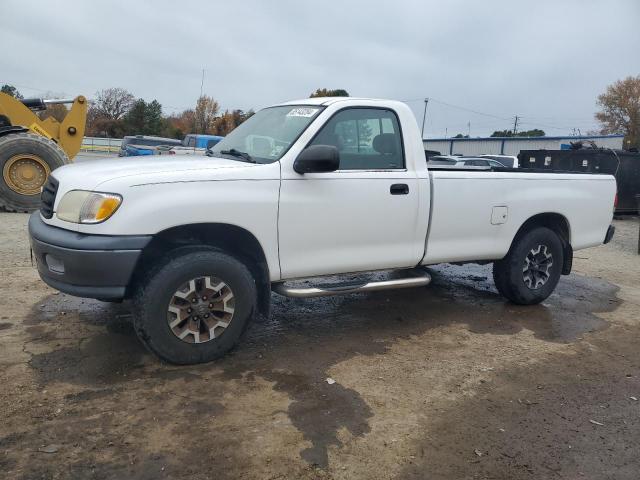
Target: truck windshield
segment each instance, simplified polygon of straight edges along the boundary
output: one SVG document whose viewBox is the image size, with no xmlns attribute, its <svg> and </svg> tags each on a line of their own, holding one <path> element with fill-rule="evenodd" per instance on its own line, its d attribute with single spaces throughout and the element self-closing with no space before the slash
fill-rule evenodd
<svg viewBox="0 0 640 480">
<path fill-rule="evenodd" d="M 292 144 L 303 132 L 324 107 L 319 106 L 297 105 L 287 105 L 267 108 L 256 113 L 234 130 L 210 150 L 210 155 L 218 157 L 225 157 L 242 160 L 239 155 L 228 155 L 230 151 L 243 153 L 257 163 L 271 163 L 280 159 L 288 150 Z"/>
</svg>

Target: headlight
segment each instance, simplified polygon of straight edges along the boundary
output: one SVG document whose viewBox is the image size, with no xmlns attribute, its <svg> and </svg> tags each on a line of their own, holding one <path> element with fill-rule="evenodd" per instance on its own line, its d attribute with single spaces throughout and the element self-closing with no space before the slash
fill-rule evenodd
<svg viewBox="0 0 640 480">
<path fill-rule="evenodd" d="M 105 221 L 113 215 L 120 205 L 122 201 L 122 197 L 116 194 L 85 191 L 79 190 L 74 190 L 66 193 L 59 203 L 57 210 L 57 217 L 62 220 L 75 223 L 93 224 Z"/>
</svg>

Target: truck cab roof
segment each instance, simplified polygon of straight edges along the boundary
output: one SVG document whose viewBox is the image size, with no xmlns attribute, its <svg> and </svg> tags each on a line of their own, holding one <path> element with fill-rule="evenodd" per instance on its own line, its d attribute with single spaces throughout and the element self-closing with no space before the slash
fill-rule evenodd
<svg viewBox="0 0 640 480">
<path fill-rule="evenodd" d="M 341 102 L 353 103 L 361 106 L 363 102 L 382 103 L 389 105 L 403 102 L 394 101 L 394 100 L 372 98 L 360 97 L 315 97 L 313 98 L 308 98 L 289 101 L 277 104 L 272 106 L 287 105 L 317 105 L 326 106 Z"/>
</svg>

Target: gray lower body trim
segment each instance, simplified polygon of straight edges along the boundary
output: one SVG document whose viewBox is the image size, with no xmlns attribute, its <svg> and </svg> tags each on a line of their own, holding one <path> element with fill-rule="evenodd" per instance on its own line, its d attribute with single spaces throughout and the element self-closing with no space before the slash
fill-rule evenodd
<svg viewBox="0 0 640 480">
<path fill-rule="evenodd" d="M 38 272 L 43 281 L 52 287 L 65 293 L 86 298 L 115 299 L 124 298 L 136 265 L 143 249 L 96 249 L 90 247 L 122 245 L 130 246 L 149 243 L 138 238 L 132 242 L 131 237 L 123 237 L 111 236 L 106 239 L 102 236 L 82 235 L 47 225 L 38 216 L 33 228 L 32 215 L 29 226 L 31 247 L 34 259 L 36 260 Z M 45 238 L 60 243 L 51 243 L 44 241 Z M 68 245 L 80 246 L 85 248 L 72 248 Z"/>
<path fill-rule="evenodd" d="M 68 284 L 46 277 L 41 277 L 44 282 L 51 287 L 61 292 L 78 297 L 87 298 L 93 298 L 101 300 L 120 300 L 124 298 L 126 293 L 126 286 L 81 286 Z"/>
</svg>

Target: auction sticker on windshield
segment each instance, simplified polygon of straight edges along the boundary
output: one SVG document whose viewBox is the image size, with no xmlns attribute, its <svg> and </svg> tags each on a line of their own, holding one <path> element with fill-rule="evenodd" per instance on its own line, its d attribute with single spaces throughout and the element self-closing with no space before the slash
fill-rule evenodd
<svg viewBox="0 0 640 480">
<path fill-rule="evenodd" d="M 287 117 L 312 117 L 319 109 L 317 108 L 299 107 L 292 109 L 288 114 L 287 112 Z"/>
</svg>

